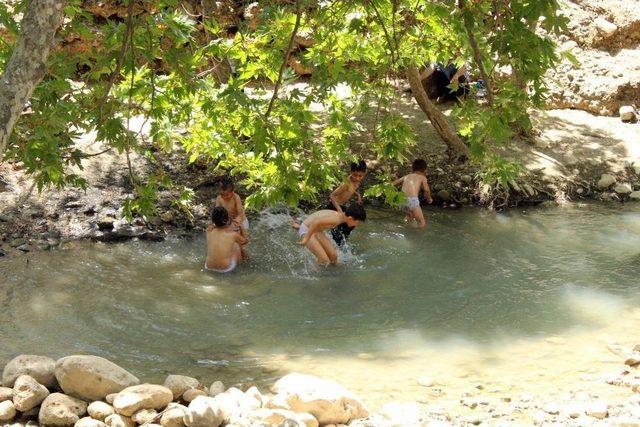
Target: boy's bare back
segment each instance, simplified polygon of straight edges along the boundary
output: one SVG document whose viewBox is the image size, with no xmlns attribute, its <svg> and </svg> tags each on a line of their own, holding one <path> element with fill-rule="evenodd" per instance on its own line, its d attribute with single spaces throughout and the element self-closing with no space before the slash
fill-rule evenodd
<svg viewBox="0 0 640 427">
<path fill-rule="evenodd" d="M 246 242 L 244 238 L 237 231 L 233 231 L 229 226 L 219 228 L 211 225 L 206 229 L 207 250 L 206 267 L 210 269 L 224 269 L 238 260 L 240 245 Z"/>
<path fill-rule="evenodd" d="M 421 187 L 425 192 L 425 193 L 429 191 L 429 188 L 427 180 L 425 176 L 421 174 L 416 173 L 412 173 L 407 175 L 402 178 L 403 181 L 402 190 L 406 195 L 408 197 L 418 197 Z"/>
<path fill-rule="evenodd" d="M 323 209 L 315 212 L 307 217 L 302 223 L 310 229 L 314 229 L 317 231 L 323 231 L 327 229 L 332 228 L 338 225 L 343 222 L 343 215 L 335 211 L 327 209 Z"/>
</svg>

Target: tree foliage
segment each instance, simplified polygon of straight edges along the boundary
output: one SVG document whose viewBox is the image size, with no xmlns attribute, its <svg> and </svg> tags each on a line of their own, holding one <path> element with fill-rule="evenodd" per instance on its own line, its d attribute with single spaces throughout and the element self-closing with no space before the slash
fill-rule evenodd
<svg viewBox="0 0 640 427">
<path fill-rule="evenodd" d="M 508 143 L 517 132 L 530 128 L 528 109 L 541 105 L 545 94 L 544 73 L 559 60 L 549 35 L 562 30 L 565 21 L 557 15 L 557 0 L 469 0 L 465 2 L 404 0 L 261 2 L 258 21 L 245 20 L 232 32 L 211 14 L 184 5 L 178 0 L 162 0 L 153 3 L 129 0 L 123 19 L 98 19 L 85 9 L 80 0 L 71 0 L 65 10 L 66 20 L 58 35 L 60 42 L 50 58 L 47 74 L 32 96 L 29 114 L 22 116 L 15 129 L 5 158 L 21 162 L 40 187 L 86 184 L 69 166 L 81 166 L 85 158 L 100 153 L 82 151 L 76 141 L 80 134 L 95 131 L 107 149 L 121 153 L 127 160 L 133 151 L 153 159 L 157 150 L 168 152 L 183 149 L 190 162 L 204 162 L 238 176 L 251 193 L 246 203 L 255 207 L 282 202 L 293 205 L 302 200 L 314 201 L 318 193 L 335 185 L 345 162 L 363 153 L 352 145 L 354 135 L 364 132 L 371 134 L 365 152 L 384 161 L 403 161 L 406 151 L 416 142 L 412 129 L 395 107 L 407 67 L 439 62 L 468 63 L 472 71 L 482 69 L 491 89 L 491 103 L 471 95 L 454 110 L 453 123 L 470 148 L 474 161 L 489 163 L 488 168 L 515 172 L 519 170 L 490 154 L 492 145 Z M 128 213 L 152 213 L 157 190 L 172 186 L 160 167 L 150 176 L 141 176 L 130 167 L 134 195 L 125 207 Z M 4 67 L 18 34 L 20 13 L 29 3 L 24 0 L 0 5 L 0 22 L 4 28 L 0 50 L 0 67 Z M 313 44 L 296 52 L 294 59 L 314 70 L 307 83 L 301 85 L 287 62 L 291 39 L 299 32 L 312 34 Z M 142 135 L 128 126 L 133 117 L 140 117 L 151 126 L 149 135 Z M 379 186 L 371 192 L 398 201 L 387 186 Z M 375 118 L 367 130 L 356 119 L 365 113 Z M 487 175 L 505 183 L 513 174 L 498 171 Z M 186 188 L 177 199 L 183 206 L 191 193 Z M 233 73 L 225 72 L 230 63 Z"/>
</svg>

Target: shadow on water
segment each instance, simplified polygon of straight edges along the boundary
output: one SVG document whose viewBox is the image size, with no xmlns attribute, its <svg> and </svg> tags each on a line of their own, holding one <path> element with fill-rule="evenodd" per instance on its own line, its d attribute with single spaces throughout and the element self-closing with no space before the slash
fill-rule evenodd
<svg viewBox="0 0 640 427">
<path fill-rule="evenodd" d="M 155 243 L 78 244 L 70 249 L 32 255 L 29 264 L 17 257 L 0 261 L 0 268 L 8 269 L 8 283 L 0 287 L 0 362 L 18 353 L 42 353 L 59 356 L 75 353 L 93 353 L 112 359 L 149 380 L 162 380 L 167 373 L 188 373 L 206 380 L 217 379 L 255 383 L 267 382 L 283 373 L 269 361 L 274 358 L 334 355 L 349 357 L 365 352 L 376 353 L 410 345 L 433 346 L 440 342 L 458 341 L 476 346 L 487 346 L 504 337 L 536 337 L 556 334 L 573 328 L 599 325 L 623 307 L 638 302 L 637 262 L 640 250 L 640 211 L 629 208 L 610 209 L 596 206 L 572 207 L 496 213 L 473 210 L 452 211 L 430 210 L 427 232 L 405 228 L 400 215 L 389 211 L 375 211 L 366 225 L 355 231 L 348 247 L 342 252 L 343 265 L 335 269 L 317 269 L 310 255 L 298 245 L 285 214 L 265 213 L 251 223 L 251 260 L 231 275 L 214 275 L 203 272 L 204 237 Z"/>
</svg>

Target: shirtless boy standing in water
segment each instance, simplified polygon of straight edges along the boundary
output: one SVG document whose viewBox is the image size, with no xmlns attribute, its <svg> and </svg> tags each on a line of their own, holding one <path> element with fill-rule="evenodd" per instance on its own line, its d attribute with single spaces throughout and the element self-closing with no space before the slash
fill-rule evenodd
<svg viewBox="0 0 640 427">
<path fill-rule="evenodd" d="M 307 247 L 316 257 L 318 264 L 325 266 L 329 264 L 336 265 L 338 261 L 336 249 L 323 231 L 334 228 L 340 224 L 345 223 L 350 227 L 354 227 L 358 225 L 360 221 L 366 221 L 366 213 L 363 207 L 357 204 L 353 204 L 341 212 L 330 210 L 320 210 L 310 215 L 300 224 L 293 222 L 292 224 L 294 228 L 298 229 L 298 235 L 302 238 L 299 244 Z"/>
<path fill-rule="evenodd" d="M 239 195 L 235 192 L 235 187 L 233 182 L 229 177 L 224 177 L 220 180 L 218 195 L 215 200 L 215 207 L 224 207 L 227 211 L 231 221 L 237 230 L 245 240 L 248 240 L 248 235 L 249 223 L 246 216 L 242 200 Z M 248 257 L 247 245 L 246 243 L 241 246 L 241 252 L 244 260 Z"/>
<path fill-rule="evenodd" d="M 424 191 L 424 198 L 430 205 L 433 201 L 431 197 L 430 189 L 426 177 L 426 173 L 427 165 L 425 160 L 421 159 L 415 159 L 412 165 L 413 173 L 404 176 L 394 181 L 393 184 L 398 185 L 402 182 L 402 190 L 408 198 L 405 208 L 406 215 L 405 220 L 409 222 L 413 220 L 417 221 L 417 227 L 424 228 L 426 224 L 423 212 L 420 206 L 419 193 L 421 189 Z"/>
<path fill-rule="evenodd" d="M 207 255 L 204 267 L 207 270 L 222 273 L 227 273 L 233 271 L 242 258 L 241 251 L 241 246 L 247 243 L 245 238 L 237 231 L 232 228 L 227 210 L 223 207 L 214 207 L 211 215 L 213 224 L 209 225 L 206 231 L 207 251 Z"/>
<path fill-rule="evenodd" d="M 350 163 L 350 173 L 347 180 L 335 189 L 330 195 L 330 202 L 327 207 L 327 209 L 335 210 L 340 213 L 346 208 L 346 204 L 355 196 L 358 204 L 362 205 L 363 201 L 361 196 L 358 190 L 367 172 L 367 166 L 364 160 Z M 349 227 L 346 223 L 342 223 L 332 229 L 331 232 L 332 237 L 338 246 L 342 245 L 350 235 L 354 227 Z"/>
</svg>

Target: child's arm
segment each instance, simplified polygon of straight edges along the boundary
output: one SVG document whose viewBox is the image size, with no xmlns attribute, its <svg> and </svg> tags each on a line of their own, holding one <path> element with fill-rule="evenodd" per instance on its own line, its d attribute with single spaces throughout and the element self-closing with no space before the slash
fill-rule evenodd
<svg viewBox="0 0 640 427">
<path fill-rule="evenodd" d="M 406 175 L 402 177 L 397 179 L 392 182 L 392 185 L 396 186 L 404 182 Z"/>
<path fill-rule="evenodd" d="M 237 219 L 239 223 L 238 225 L 242 228 L 242 223 L 246 217 L 244 208 L 242 200 L 239 195 L 236 194 L 235 197 L 236 213 L 237 211 L 236 219 Z"/>
<path fill-rule="evenodd" d="M 221 200 L 220 196 L 218 196 L 215 198 L 215 202 L 214 207 L 217 207 L 222 206 Z"/>
<path fill-rule="evenodd" d="M 299 243 L 301 245 L 306 245 L 314 233 L 316 233 L 319 229 L 316 223 L 315 223 L 310 226 L 308 226 L 308 230 L 307 232 Z"/>
<path fill-rule="evenodd" d="M 236 232 L 235 241 L 241 246 L 242 246 L 248 243 L 248 239 L 245 237 L 241 235 L 241 233 Z"/>
<path fill-rule="evenodd" d="M 329 197 L 331 202 L 335 208 L 337 212 L 342 213 L 342 210 L 337 200 L 337 196 L 348 190 L 348 185 L 343 183 L 331 193 Z"/>
<path fill-rule="evenodd" d="M 361 205 L 363 204 L 363 199 L 359 191 L 357 191 L 355 192 L 356 198 L 356 202 Z"/>
<path fill-rule="evenodd" d="M 423 180 L 422 184 L 424 193 L 424 197 L 430 205 L 433 201 L 430 190 L 428 182 L 426 178 L 426 176 Z"/>
</svg>

